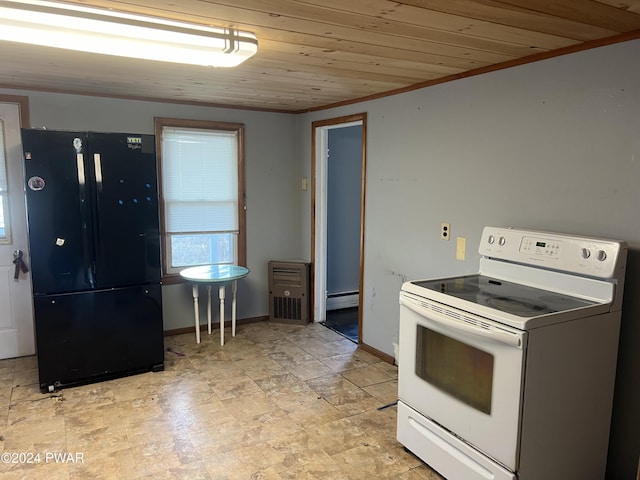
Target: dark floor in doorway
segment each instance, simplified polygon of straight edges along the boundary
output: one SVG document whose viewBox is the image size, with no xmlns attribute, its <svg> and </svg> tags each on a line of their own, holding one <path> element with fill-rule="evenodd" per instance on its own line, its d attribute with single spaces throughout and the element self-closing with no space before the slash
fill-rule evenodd
<svg viewBox="0 0 640 480">
<path fill-rule="evenodd" d="M 358 308 L 356 307 L 343 309 L 327 311 L 327 317 L 323 325 L 339 333 L 355 343 L 358 343 Z"/>
</svg>

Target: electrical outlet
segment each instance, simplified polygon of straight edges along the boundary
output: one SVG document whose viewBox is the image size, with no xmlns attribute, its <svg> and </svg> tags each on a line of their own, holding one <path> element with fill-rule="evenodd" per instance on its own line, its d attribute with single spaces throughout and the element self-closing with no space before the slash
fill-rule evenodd
<svg viewBox="0 0 640 480">
<path fill-rule="evenodd" d="M 441 223 L 440 239 L 445 240 L 449 240 L 450 238 L 450 224 L 448 223 Z"/>
</svg>

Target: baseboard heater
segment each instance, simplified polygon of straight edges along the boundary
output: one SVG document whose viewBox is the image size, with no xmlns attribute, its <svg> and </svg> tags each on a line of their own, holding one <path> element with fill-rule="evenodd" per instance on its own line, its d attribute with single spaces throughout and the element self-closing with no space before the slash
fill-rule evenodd
<svg viewBox="0 0 640 480">
<path fill-rule="evenodd" d="M 327 294 L 326 303 L 326 309 L 327 311 L 358 307 L 359 303 L 359 291 L 346 291 L 348 292 L 331 293 Z"/>
</svg>

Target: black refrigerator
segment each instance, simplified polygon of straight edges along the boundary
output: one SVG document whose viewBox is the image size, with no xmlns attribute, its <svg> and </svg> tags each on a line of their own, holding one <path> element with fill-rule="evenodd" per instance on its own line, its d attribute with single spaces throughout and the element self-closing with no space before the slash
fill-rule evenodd
<svg viewBox="0 0 640 480">
<path fill-rule="evenodd" d="M 40 390 L 49 393 L 58 388 L 93 382 L 145 371 L 163 370 L 164 355 L 161 289 L 161 262 L 155 142 L 153 135 L 57 131 L 24 129 L 22 135 L 24 159 L 31 271 Z"/>
</svg>

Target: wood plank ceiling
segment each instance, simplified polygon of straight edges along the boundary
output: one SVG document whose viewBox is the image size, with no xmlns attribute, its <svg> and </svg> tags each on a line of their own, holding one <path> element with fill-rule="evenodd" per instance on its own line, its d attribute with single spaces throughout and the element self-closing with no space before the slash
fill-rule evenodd
<svg viewBox="0 0 640 480">
<path fill-rule="evenodd" d="M 196 67 L 87 54 L 0 41 L 0 87 L 51 91 L 291 112 L 309 111 L 394 93 L 560 54 L 640 37 L 640 0 L 323 0 L 86 0 L 78 3 L 198 23 L 239 28 L 255 33 L 259 41 L 258 54 L 234 69 Z"/>
</svg>

